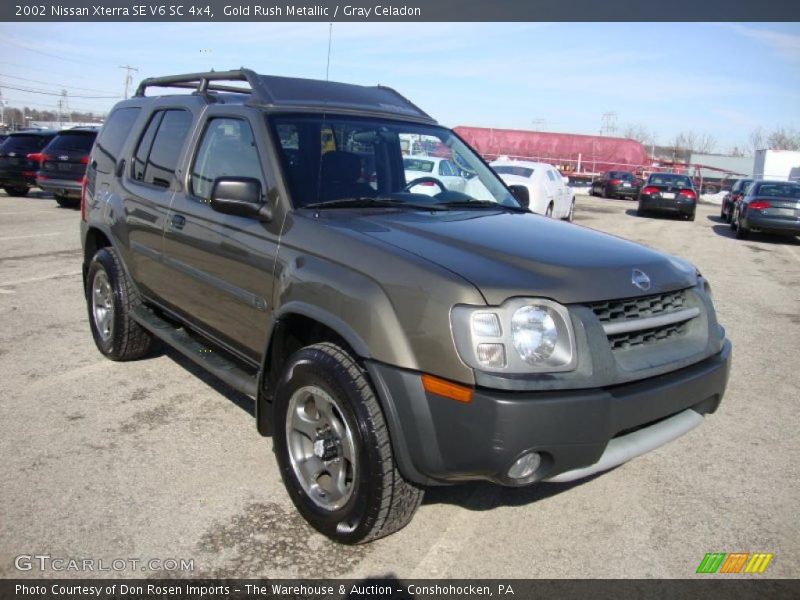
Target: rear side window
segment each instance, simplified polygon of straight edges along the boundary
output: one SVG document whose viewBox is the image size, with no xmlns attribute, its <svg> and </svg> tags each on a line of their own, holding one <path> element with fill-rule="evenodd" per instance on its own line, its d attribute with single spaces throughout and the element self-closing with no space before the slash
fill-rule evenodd
<svg viewBox="0 0 800 600">
<path fill-rule="evenodd" d="M 210 120 L 203 134 L 191 172 L 192 194 L 204 201 L 209 201 L 214 181 L 220 177 L 248 177 L 257 179 L 263 183 L 260 164 L 253 133 L 249 123 L 243 120 L 230 118 L 215 118 Z"/>
<path fill-rule="evenodd" d="M 97 164 L 97 170 L 103 173 L 113 173 L 120 153 L 127 137 L 141 109 L 137 106 L 118 109 L 112 112 L 101 131 L 97 141 L 96 150 L 93 157 Z"/>
<path fill-rule="evenodd" d="M 89 153 L 96 137 L 96 132 L 65 132 L 57 135 L 50 143 L 47 147 L 48 151 L 68 151 L 81 152 L 87 154 Z"/>
<path fill-rule="evenodd" d="M 147 129 L 140 140 L 135 153 L 132 170 L 132 179 L 160 187 L 169 187 L 174 180 L 179 157 L 192 125 L 192 116 L 190 112 L 185 110 L 165 110 L 156 112 L 151 119 Z"/>
</svg>

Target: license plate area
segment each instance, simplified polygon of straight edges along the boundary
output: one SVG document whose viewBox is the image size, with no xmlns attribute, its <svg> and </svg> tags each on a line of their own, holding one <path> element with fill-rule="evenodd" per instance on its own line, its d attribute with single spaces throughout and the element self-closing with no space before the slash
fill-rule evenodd
<svg viewBox="0 0 800 600">
<path fill-rule="evenodd" d="M 674 192 L 662 192 L 660 196 L 664 199 L 671 199 L 669 200 L 675 199 L 676 196 Z"/>
</svg>

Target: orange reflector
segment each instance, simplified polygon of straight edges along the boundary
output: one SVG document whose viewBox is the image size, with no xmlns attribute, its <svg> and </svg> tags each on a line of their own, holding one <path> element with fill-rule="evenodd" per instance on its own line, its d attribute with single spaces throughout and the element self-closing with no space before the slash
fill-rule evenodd
<svg viewBox="0 0 800 600">
<path fill-rule="evenodd" d="M 465 403 L 471 402 L 473 392 L 472 388 L 452 383 L 428 374 L 423 374 L 421 378 L 424 390 L 427 392 L 434 394 L 460 402 Z"/>
</svg>

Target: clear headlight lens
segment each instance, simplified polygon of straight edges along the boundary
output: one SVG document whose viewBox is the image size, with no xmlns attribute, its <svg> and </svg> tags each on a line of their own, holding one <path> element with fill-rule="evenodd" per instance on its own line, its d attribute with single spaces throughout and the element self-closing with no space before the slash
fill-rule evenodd
<svg viewBox="0 0 800 600">
<path fill-rule="evenodd" d="M 513 315 L 511 325 L 513 344 L 522 359 L 533 366 L 550 357 L 555 349 L 558 341 L 558 331 L 553 317 L 546 307 L 540 306 L 526 306 L 517 310 Z"/>
<path fill-rule="evenodd" d="M 514 298 L 497 307 L 455 306 L 451 314 L 454 338 L 460 356 L 469 366 L 483 371 L 517 373 L 572 371 L 577 365 L 574 335 L 568 310 L 564 306 L 547 299 Z"/>
</svg>

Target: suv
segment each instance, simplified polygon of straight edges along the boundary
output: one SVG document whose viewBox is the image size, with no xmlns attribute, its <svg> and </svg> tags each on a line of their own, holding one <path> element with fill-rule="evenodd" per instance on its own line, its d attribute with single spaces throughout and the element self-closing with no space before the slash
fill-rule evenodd
<svg viewBox="0 0 800 600">
<path fill-rule="evenodd" d="M 134 97 L 115 106 L 91 151 L 82 201 L 83 272 L 91 333 L 100 352 L 118 362 L 143 357 L 157 339 L 177 349 L 234 388 L 254 397 L 257 429 L 271 438 L 283 481 L 298 511 L 320 532 L 343 543 L 367 542 L 400 529 L 413 517 L 426 487 L 481 479 L 509 486 L 575 480 L 616 466 L 686 433 L 719 407 L 728 377 L 731 346 L 715 316 L 707 281 L 685 261 L 609 235 L 531 214 L 524 206 L 524 190 L 509 189 L 466 143 L 391 88 L 267 76 L 241 70 L 146 79 Z M 474 172 L 473 186 L 482 199 L 451 189 L 434 174 L 406 181 L 401 141 L 412 136 Z M 145 96 L 150 87 L 194 88 L 194 94 Z M 434 197 L 409 191 L 427 181 L 440 189 Z"/>
<path fill-rule="evenodd" d="M 41 156 L 41 151 L 56 135 L 56 131 L 43 130 L 39 131 L 28 131 L 11 133 L 0 147 L 0 186 L 11 196 L 23 196 L 27 195 L 31 187 L 36 185 L 36 173 L 38 169 Z"/>
<path fill-rule="evenodd" d="M 40 167 L 36 177 L 36 184 L 42 189 L 53 194 L 56 201 L 60 206 L 77 206 L 80 197 L 82 182 L 88 162 L 89 154 L 98 132 L 98 127 L 76 127 L 71 129 L 60 131 L 41 152 L 40 161 Z"/>
</svg>

